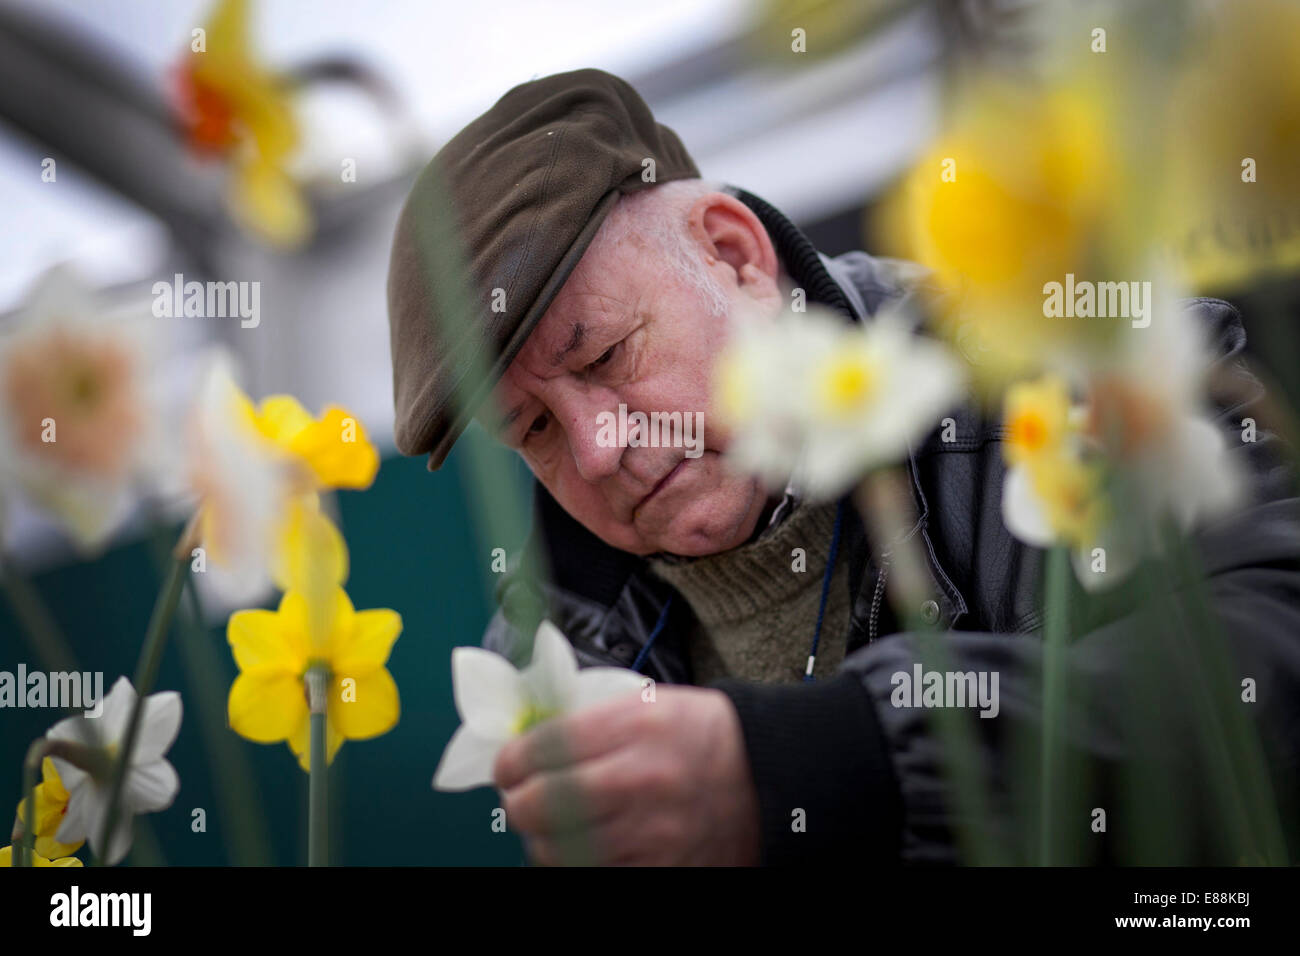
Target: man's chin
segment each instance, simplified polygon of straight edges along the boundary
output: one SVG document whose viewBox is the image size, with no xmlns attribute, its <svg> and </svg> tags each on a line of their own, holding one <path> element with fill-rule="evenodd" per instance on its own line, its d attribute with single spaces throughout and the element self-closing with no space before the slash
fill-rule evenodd
<svg viewBox="0 0 1300 956">
<path fill-rule="evenodd" d="M 729 550 L 742 544 L 751 536 L 763 507 L 763 497 L 757 494 L 746 496 L 739 502 L 729 495 L 724 502 L 716 503 L 698 499 L 673 513 L 667 526 L 661 529 L 638 529 L 640 545 L 634 553 L 643 554 L 662 553 L 684 557 L 700 557 Z"/>
</svg>

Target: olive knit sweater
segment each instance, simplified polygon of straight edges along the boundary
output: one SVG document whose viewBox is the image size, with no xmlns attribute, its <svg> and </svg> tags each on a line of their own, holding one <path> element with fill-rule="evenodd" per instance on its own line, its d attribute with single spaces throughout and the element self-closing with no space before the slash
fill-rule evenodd
<svg viewBox="0 0 1300 956">
<path fill-rule="evenodd" d="M 797 504 L 789 515 L 748 543 L 726 552 L 694 559 L 654 557 L 649 561 L 653 572 L 675 588 L 690 605 L 698 624 L 688 640 L 695 684 L 702 685 L 725 676 L 766 683 L 802 681 L 815 629 L 824 573 L 830 550 L 836 505 L 832 504 Z M 842 553 L 833 574 L 813 675 L 824 678 L 832 674 L 844 658 L 851 603 L 846 580 L 848 561 Z M 804 549 L 804 561 L 795 549 Z"/>
</svg>

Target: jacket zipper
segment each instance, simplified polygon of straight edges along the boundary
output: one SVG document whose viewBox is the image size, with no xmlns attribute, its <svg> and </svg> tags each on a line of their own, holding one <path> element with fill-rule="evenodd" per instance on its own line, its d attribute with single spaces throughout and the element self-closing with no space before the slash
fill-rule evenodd
<svg viewBox="0 0 1300 956">
<path fill-rule="evenodd" d="M 885 584 L 888 574 L 889 566 L 887 557 L 882 554 L 882 560 L 873 596 L 869 621 L 869 631 L 868 644 L 872 643 L 878 638 L 878 624 L 879 612 L 884 593 Z"/>
</svg>

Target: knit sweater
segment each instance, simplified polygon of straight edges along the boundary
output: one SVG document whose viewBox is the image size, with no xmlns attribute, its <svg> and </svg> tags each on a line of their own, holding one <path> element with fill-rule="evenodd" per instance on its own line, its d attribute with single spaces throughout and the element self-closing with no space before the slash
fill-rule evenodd
<svg viewBox="0 0 1300 956">
<path fill-rule="evenodd" d="M 823 579 L 834 527 L 835 503 L 797 505 L 787 517 L 752 541 L 732 550 L 691 560 L 651 558 L 650 570 L 675 588 L 690 605 L 697 622 L 688 642 L 695 684 L 703 685 L 724 676 L 765 683 L 802 681 L 816 625 Z M 820 677 L 830 676 L 844 658 L 849 625 L 850 601 L 847 584 L 848 562 L 841 554 L 832 577 L 813 675 Z M 805 561 L 800 561 L 794 549 L 804 549 Z"/>
</svg>

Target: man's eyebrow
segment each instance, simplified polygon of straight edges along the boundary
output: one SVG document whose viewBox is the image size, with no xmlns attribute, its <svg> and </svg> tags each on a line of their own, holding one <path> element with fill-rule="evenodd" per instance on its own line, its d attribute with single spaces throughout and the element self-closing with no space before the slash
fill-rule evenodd
<svg viewBox="0 0 1300 956">
<path fill-rule="evenodd" d="M 503 439 L 507 437 L 511 427 L 521 414 L 522 410 L 522 405 L 516 405 L 506 413 L 499 423 L 497 433 Z"/>
<path fill-rule="evenodd" d="M 581 346 L 585 337 L 585 325 L 580 322 L 574 322 L 568 343 L 553 355 L 551 360 L 552 366 L 557 367 L 563 364 L 565 358 Z"/>
</svg>

